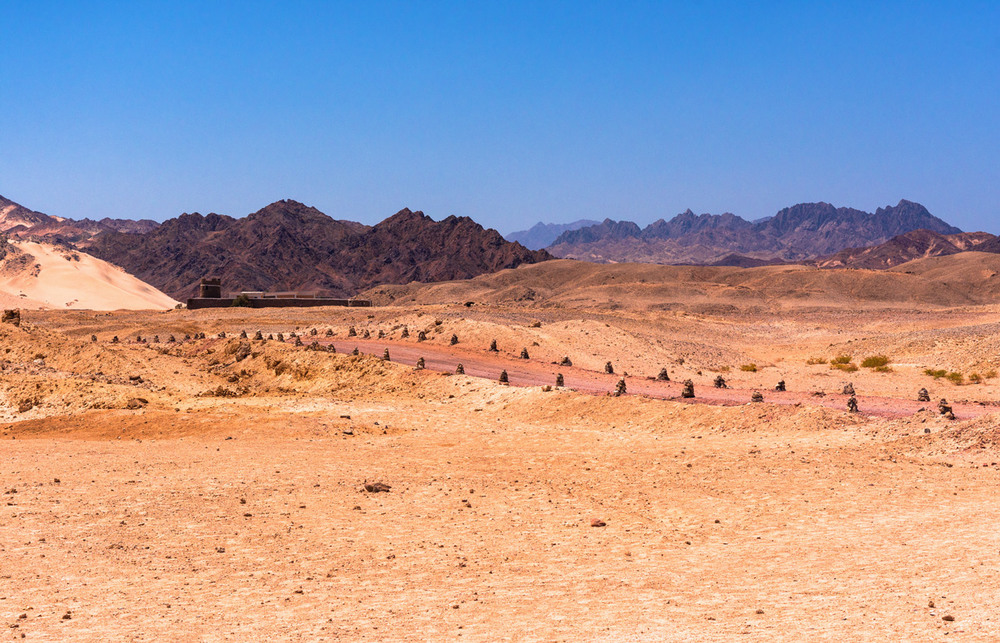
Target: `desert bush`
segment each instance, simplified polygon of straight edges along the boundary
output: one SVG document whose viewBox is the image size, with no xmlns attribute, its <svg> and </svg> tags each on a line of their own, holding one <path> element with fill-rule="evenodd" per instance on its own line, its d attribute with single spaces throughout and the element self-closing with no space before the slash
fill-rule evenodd
<svg viewBox="0 0 1000 643">
<path fill-rule="evenodd" d="M 991 369 L 984 374 L 984 378 L 987 379 L 994 379 L 998 377 L 998 373 L 995 369 Z"/>
<path fill-rule="evenodd" d="M 964 384 L 964 375 L 959 372 L 950 372 L 944 377 L 955 385 L 960 385 Z"/>
<path fill-rule="evenodd" d="M 984 379 L 979 373 L 975 372 L 970 374 L 968 379 L 970 383 L 975 384 L 979 384 L 983 383 Z"/>
<path fill-rule="evenodd" d="M 935 379 L 939 379 L 947 376 L 947 371 L 943 369 L 926 369 L 924 372 L 925 374 L 934 378 Z"/>
<path fill-rule="evenodd" d="M 812 357 L 814 358 L 809 358 L 806 362 L 807 365 L 820 365 L 827 364 L 828 360 L 824 358 L 820 357 Z"/>
<path fill-rule="evenodd" d="M 851 362 L 841 363 L 832 363 L 831 368 L 839 370 L 846 372 L 851 373 L 858 371 L 859 367 L 855 364 Z"/>
<path fill-rule="evenodd" d="M 756 363 L 745 364 L 740 366 L 740 370 L 746 372 L 757 372 L 758 369 Z"/>
<path fill-rule="evenodd" d="M 861 366 L 865 368 L 869 368 L 876 369 L 882 367 L 886 367 L 890 362 L 889 358 L 884 355 L 875 355 L 867 357 L 862 361 Z"/>
<path fill-rule="evenodd" d="M 231 305 L 233 307 L 251 307 L 250 297 L 245 294 L 241 293 L 235 297 Z"/>
<path fill-rule="evenodd" d="M 887 365 L 883 365 L 881 366 L 877 366 L 871 370 L 875 372 L 884 373 L 888 373 L 893 372 L 893 369 Z"/>
<path fill-rule="evenodd" d="M 850 355 L 843 354 L 833 358 L 831 361 L 831 364 L 836 365 L 846 365 L 851 363 L 854 358 Z"/>
</svg>

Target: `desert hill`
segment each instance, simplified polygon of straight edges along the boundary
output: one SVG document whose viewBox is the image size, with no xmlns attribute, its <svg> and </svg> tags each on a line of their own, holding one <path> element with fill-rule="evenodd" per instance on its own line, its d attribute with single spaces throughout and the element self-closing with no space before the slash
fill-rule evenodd
<svg viewBox="0 0 1000 643">
<path fill-rule="evenodd" d="M 88 251 L 123 268 L 179 299 L 192 296 L 201 277 L 218 276 L 229 289 L 319 291 L 345 297 L 377 284 L 461 279 L 551 258 L 545 251 L 529 251 L 519 244 L 508 242 L 497 231 L 485 229 L 468 217 L 451 216 L 436 222 L 422 213 L 405 209 L 374 226 L 334 219 L 316 209 L 288 199 L 274 203 L 242 219 L 215 214 L 183 214 L 144 234 L 110 232 L 95 238 Z"/>
<path fill-rule="evenodd" d="M 672 309 L 706 311 L 713 309 L 755 308 L 764 311 L 818 306 L 851 306 L 861 302 L 889 307 L 901 305 L 958 306 L 996 303 L 1000 298 L 1000 254 L 966 253 L 907 263 L 891 271 L 822 269 L 803 265 L 780 265 L 746 268 L 723 266 L 669 266 L 646 264 L 599 264 L 568 260 L 552 261 L 481 276 L 467 281 L 375 287 L 365 293 L 378 303 L 404 304 L 466 301 L 491 305 L 515 303 L 539 307 L 622 309 L 643 311 Z"/>
<path fill-rule="evenodd" d="M 85 253 L 68 247 L 30 241 L 3 241 L 3 255 L 0 259 L 0 306 L 32 309 L 82 309 L 105 310 L 130 309 L 170 309 L 178 302 L 115 266 Z"/>
<path fill-rule="evenodd" d="M 942 234 L 959 234 L 960 230 L 933 216 L 920 204 L 902 200 L 897 205 L 879 209 L 872 213 L 820 203 L 799 204 L 782 210 L 772 217 L 752 223 L 730 213 L 719 215 L 705 214 L 697 215 L 689 210 L 668 221 L 661 219 L 642 229 L 633 222 L 606 220 L 600 224 L 562 233 L 548 249 L 554 256 L 600 262 L 627 262 L 712 264 L 734 254 L 754 259 L 795 261 L 831 254 L 846 248 L 875 245 L 912 230 L 925 229 Z"/>
<path fill-rule="evenodd" d="M 1000 252 L 1000 248 L 995 242 L 997 237 L 986 232 L 966 233 L 946 235 L 926 230 L 915 230 L 895 237 L 882 244 L 860 248 L 850 248 L 829 256 L 819 258 L 813 262 L 817 266 L 829 268 L 857 268 L 878 270 L 891 268 L 921 258 L 950 255 L 972 250 L 991 252 Z"/>
</svg>

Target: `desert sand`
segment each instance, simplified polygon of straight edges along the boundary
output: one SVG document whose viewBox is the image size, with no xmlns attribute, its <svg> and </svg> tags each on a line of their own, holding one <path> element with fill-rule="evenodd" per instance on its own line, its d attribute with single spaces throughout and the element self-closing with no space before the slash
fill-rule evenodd
<svg viewBox="0 0 1000 643">
<path fill-rule="evenodd" d="M 11 638 L 33 640 L 783 640 L 996 640 L 999 631 L 998 440 L 1000 309 L 990 299 L 993 267 L 964 257 L 885 273 L 768 268 L 749 270 L 587 265 L 555 261 L 465 282 L 376 288 L 374 309 L 89 311 L 24 311 L 21 327 L 2 323 L 0 521 L 0 619 Z M 838 371 L 827 362 L 838 355 L 889 357 L 889 370 Z M 845 384 L 857 389 L 861 413 L 846 412 Z M 924 374 L 928 368 L 962 373 L 962 385 Z M 695 401 L 675 399 L 685 379 L 695 382 Z M 956 421 L 938 414 L 941 397 L 955 406 Z M 622 375 L 629 385 L 626 396 L 609 395 Z M 929 388 L 932 403 L 917 403 L 918 389 Z M 552 389 L 556 372 L 564 373 L 567 387 Z M 365 491 L 374 482 L 390 486 L 386 492 Z M 671 382 L 651 380 L 665 367 Z M 510 386 L 495 381 L 507 369 Z M 730 388 L 713 388 L 720 374 Z"/>
<path fill-rule="evenodd" d="M 31 241 L 8 241 L 8 254 L 0 263 L 0 306 L 8 308 L 41 309 L 140 310 L 173 308 L 178 302 L 119 268 L 84 252 L 69 248 Z"/>
</svg>

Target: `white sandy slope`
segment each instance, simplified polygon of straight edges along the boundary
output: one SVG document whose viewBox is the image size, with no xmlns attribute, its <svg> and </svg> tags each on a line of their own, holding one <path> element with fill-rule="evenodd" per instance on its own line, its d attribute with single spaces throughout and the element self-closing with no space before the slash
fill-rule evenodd
<svg viewBox="0 0 1000 643">
<path fill-rule="evenodd" d="M 26 261 L 18 261 L 19 253 L 11 253 L 0 264 L 0 304 L 7 308 L 15 307 L 29 309 L 89 309 L 93 310 L 142 309 L 172 309 L 178 302 L 146 283 L 127 273 L 119 267 L 82 252 L 69 250 L 46 244 L 24 241 L 11 241 L 10 245 L 33 257 Z"/>
</svg>

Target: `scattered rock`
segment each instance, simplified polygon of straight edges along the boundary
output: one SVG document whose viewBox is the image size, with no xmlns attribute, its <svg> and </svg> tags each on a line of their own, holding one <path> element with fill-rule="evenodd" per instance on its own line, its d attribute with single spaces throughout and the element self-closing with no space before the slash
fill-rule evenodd
<svg viewBox="0 0 1000 643">
<path fill-rule="evenodd" d="M 129 398 L 126 404 L 126 409 L 131 410 L 136 410 L 144 408 L 148 404 L 148 400 L 144 398 L 138 397 L 133 398 Z"/>
<path fill-rule="evenodd" d="M 694 388 L 694 384 L 692 380 L 688 379 L 683 384 L 681 395 L 682 398 L 695 398 Z"/>
<path fill-rule="evenodd" d="M 503 384 L 505 384 L 509 383 L 509 380 L 508 375 L 506 370 L 502 370 L 499 376 L 498 381 Z"/>
<path fill-rule="evenodd" d="M 784 380 L 780 380 L 775 387 L 775 391 L 781 392 L 785 392 L 786 390 L 786 385 Z"/>
<path fill-rule="evenodd" d="M 354 326 L 350 326 L 348 330 L 348 337 L 355 337 L 358 335 Z"/>
<path fill-rule="evenodd" d="M 859 409 L 857 399 L 853 394 L 847 401 L 847 406 L 848 412 L 853 413 L 858 413 Z"/>
<path fill-rule="evenodd" d="M 392 486 L 385 483 L 379 482 L 370 483 L 366 482 L 364 486 L 365 491 L 372 493 L 386 493 L 390 491 L 391 487 Z"/>
<path fill-rule="evenodd" d="M 947 419 L 951 420 L 955 420 L 956 416 L 954 415 L 952 407 L 948 403 L 946 399 L 942 398 L 938 403 L 938 407 L 939 413 Z"/>
<path fill-rule="evenodd" d="M 422 331 L 419 331 L 417 337 L 417 341 L 420 342 L 425 341 L 427 338 L 425 331 L 420 330 Z"/>
<path fill-rule="evenodd" d="M 21 323 L 21 314 L 19 309 L 9 309 L 3 311 L 2 316 L 0 319 L 0 323 L 7 323 L 19 327 Z"/>
<path fill-rule="evenodd" d="M 404 338 L 408 338 L 409 334 L 408 327 L 404 326 L 402 330 L 401 337 Z"/>
<path fill-rule="evenodd" d="M 664 366 L 659 372 L 655 380 L 662 381 L 670 381 L 668 371 Z"/>
<path fill-rule="evenodd" d="M 240 362 L 250 356 L 251 352 L 251 347 L 249 343 L 241 341 L 235 351 L 234 356 L 236 362 Z"/>
<path fill-rule="evenodd" d="M 572 366 L 572 362 L 568 356 L 564 356 L 558 365 L 563 366 Z"/>
<path fill-rule="evenodd" d="M 604 527 L 606 526 L 606 522 L 600 519 L 596 518 L 593 518 L 590 523 L 591 527 Z"/>
<path fill-rule="evenodd" d="M 763 394 L 759 391 L 755 391 L 751 397 L 751 403 L 760 403 L 764 402 L 764 398 Z"/>
</svg>

